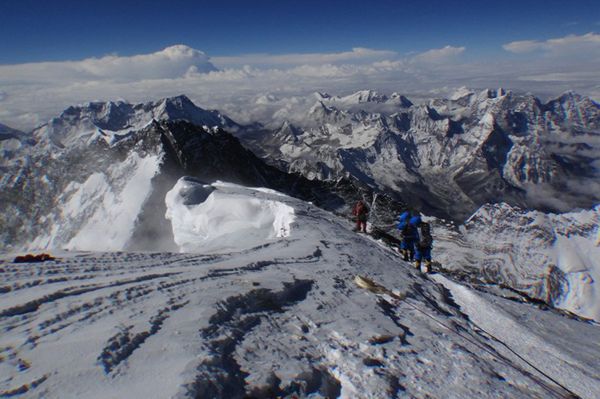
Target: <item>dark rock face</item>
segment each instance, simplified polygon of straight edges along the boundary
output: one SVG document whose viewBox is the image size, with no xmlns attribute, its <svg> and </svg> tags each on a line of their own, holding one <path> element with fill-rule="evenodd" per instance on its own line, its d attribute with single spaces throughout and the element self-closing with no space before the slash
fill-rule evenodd
<svg viewBox="0 0 600 399">
<path fill-rule="evenodd" d="M 73 197 L 73 186 L 85 186 L 91 177 L 99 175 L 116 196 L 134 172 L 127 171 L 132 158 L 160 157 L 160 167 L 150 180 L 151 188 L 136 217 L 134 230 L 124 249 L 172 251 L 177 249 L 173 241 L 170 223 L 165 218 L 165 195 L 181 176 L 191 176 L 207 183 L 219 180 L 250 186 L 267 187 L 305 200 L 335 212 L 345 213 L 359 197 L 377 204 L 386 204 L 373 215 L 389 223 L 395 217 L 394 210 L 403 207 L 384 195 L 374 195 L 373 190 L 356 180 L 312 181 L 298 174 L 284 172 L 267 164 L 241 145 L 238 139 L 221 129 L 201 127 L 185 121 L 155 121 L 142 129 L 133 132 L 111 145 L 100 135 L 86 143 L 57 149 L 52 154 L 45 151 L 48 147 L 33 148 L 21 162 L 12 163 L 3 179 L 0 195 L 0 209 L 2 229 L 2 241 L 6 249 L 23 247 L 38 237 L 44 236 L 54 229 L 58 229 L 49 245 L 65 245 L 81 230 L 103 202 L 101 196 L 84 207 L 81 217 L 69 219 L 64 216 Z M 38 245 L 46 245 L 43 239 Z"/>
<path fill-rule="evenodd" d="M 373 222 L 381 224 L 391 224 L 399 212 L 405 209 L 405 205 L 389 196 L 375 192 L 368 186 L 355 179 L 340 179 L 336 181 L 328 181 L 310 180 L 297 173 L 288 173 L 267 164 L 243 146 L 238 139 L 221 129 L 207 130 L 183 121 L 177 122 L 165 121 L 153 124 L 149 131 L 161 136 L 166 156 L 163 165 L 171 165 L 170 182 L 167 186 L 167 190 L 160 190 L 158 197 L 163 197 L 176 181 L 175 177 L 192 176 L 206 182 L 220 180 L 250 186 L 270 188 L 304 200 L 336 213 L 349 215 L 350 209 L 358 199 L 365 199 L 373 207 L 371 217 Z"/>
</svg>

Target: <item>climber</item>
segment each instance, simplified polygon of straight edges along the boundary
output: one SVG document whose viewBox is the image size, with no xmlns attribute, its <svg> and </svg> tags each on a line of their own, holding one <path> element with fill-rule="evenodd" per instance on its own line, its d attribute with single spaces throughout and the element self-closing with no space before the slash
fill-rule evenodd
<svg viewBox="0 0 600 399">
<path fill-rule="evenodd" d="M 369 210 L 365 202 L 361 198 L 355 205 L 352 211 L 353 216 L 355 216 L 356 220 L 356 226 L 354 231 L 362 232 L 366 233 L 367 232 L 366 228 Z"/>
<path fill-rule="evenodd" d="M 408 212 L 404 212 L 400 217 L 397 227 L 400 231 L 402 236 L 401 251 L 404 260 L 412 262 L 414 259 L 415 244 L 419 238 L 417 225 L 420 223 L 420 216 L 414 216 L 409 219 L 410 214 Z"/>
<path fill-rule="evenodd" d="M 403 257 L 405 261 L 409 259 L 407 257 L 408 251 L 407 243 L 404 237 L 403 233 L 408 223 L 408 219 L 411 217 L 409 211 L 405 211 L 398 217 L 398 221 L 396 226 L 400 233 L 400 239 L 401 241 L 399 251 Z"/>
<path fill-rule="evenodd" d="M 422 221 L 419 224 L 420 234 L 418 239 L 415 244 L 415 268 L 420 269 L 421 265 L 421 261 L 423 261 L 425 266 L 425 272 L 430 274 L 431 270 L 431 252 L 433 239 L 432 238 L 430 224 Z"/>
</svg>

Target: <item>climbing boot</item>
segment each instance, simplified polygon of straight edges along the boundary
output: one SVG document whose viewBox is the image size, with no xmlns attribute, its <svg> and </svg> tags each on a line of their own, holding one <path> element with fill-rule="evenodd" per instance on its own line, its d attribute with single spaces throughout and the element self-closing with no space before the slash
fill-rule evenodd
<svg viewBox="0 0 600 399">
<path fill-rule="evenodd" d="M 425 269 L 426 273 L 431 273 L 431 261 L 427 260 L 423 263 L 425 264 Z"/>
<path fill-rule="evenodd" d="M 414 263 L 415 269 L 416 269 L 420 271 L 421 266 L 421 262 L 419 260 L 415 261 L 415 265 Z"/>
</svg>

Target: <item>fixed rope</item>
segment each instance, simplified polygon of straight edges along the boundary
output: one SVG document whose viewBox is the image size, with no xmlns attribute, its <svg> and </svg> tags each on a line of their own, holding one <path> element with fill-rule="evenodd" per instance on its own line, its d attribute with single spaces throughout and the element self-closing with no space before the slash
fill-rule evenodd
<svg viewBox="0 0 600 399">
<path fill-rule="evenodd" d="M 366 277 L 357 275 L 353 281 L 360 287 L 368 290 L 376 294 L 385 294 L 396 300 L 401 301 L 432 320 L 475 346 L 491 355 L 506 365 L 520 372 L 525 374 L 541 386 L 554 395 L 560 398 L 578 398 L 580 397 L 555 379 L 534 365 L 503 342 L 477 325 L 475 326 L 495 341 L 500 344 L 536 371 L 556 385 L 559 389 L 541 380 L 531 373 L 515 366 L 509 359 L 475 339 L 469 332 L 470 337 L 465 335 L 421 309 L 417 306 L 404 299 L 407 299 L 406 294 L 397 294 L 383 286 Z M 418 293 L 427 300 L 424 294 Z"/>
</svg>

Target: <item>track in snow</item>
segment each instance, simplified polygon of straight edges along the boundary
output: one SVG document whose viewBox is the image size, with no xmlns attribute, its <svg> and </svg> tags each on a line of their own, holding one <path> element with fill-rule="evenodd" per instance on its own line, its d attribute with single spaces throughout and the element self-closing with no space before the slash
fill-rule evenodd
<svg viewBox="0 0 600 399">
<path fill-rule="evenodd" d="M 115 397 L 239 398 L 304 397 L 427 397 L 561 397 L 540 382 L 540 377 L 518 361 L 499 363 L 500 347 L 477 331 L 447 290 L 420 275 L 386 249 L 375 245 L 368 237 L 351 235 L 337 239 L 322 236 L 311 241 L 283 240 L 236 253 L 218 255 L 103 253 L 68 254 L 57 262 L 19 264 L 3 261 L 1 268 L 0 319 L 0 396 L 54 397 L 83 396 L 90 398 Z M 390 287 L 409 293 L 407 301 L 398 303 L 383 296 L 375 296 L 358 288 L 351 282 L 355 274 L 367 274 Z M 468 332 L 472 342 L 463 340 L 435 320 Z"/>
</svg>

